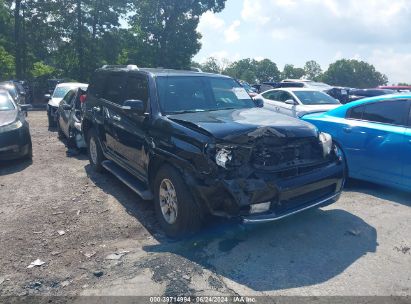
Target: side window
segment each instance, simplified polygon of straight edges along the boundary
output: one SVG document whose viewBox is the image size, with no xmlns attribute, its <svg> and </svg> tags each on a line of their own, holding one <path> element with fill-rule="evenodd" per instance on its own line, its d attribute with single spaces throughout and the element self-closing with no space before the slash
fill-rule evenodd
<svg viewBox="0 0 411 304">
<path fill-rule="evenodd" d="M 107 83 L 104 94 L 103 93 L 103 98 L 107 100 L 117 104 L 121 104 L 123 102 L 122 97 L 123 97 L 123 93 L 125 77 L 124 73 L 111 73 L 107 78 Z"/>
<path fill-rule="evenodd" d="M 278 100 L 278 93 L 277 91 L 273 91 L 271 92 L 267 92 L 261 95 L 265 98 L 269 100 L 273 100 L 274 101 Z"/>
<path fill-rule="evenodd" d="M 294 100 L 294 99 L 288 92 L 282 91 L 278 99 L 279 100 L 283 102 L 285 102 L 287 100 Z"/>
<path fill-rule="evenodd" d="M 347 112 L 347 114 L 346 118 L 348 119 L 352 119 L 361 120 L 363 116 L 363 111 L 364 113 L 365 106 L 360 106 L 352 108 Z"/>
<path fill-rule="evenodd" d="M 89 94 L 93 95 L 96 97 L 102 97 L 102 96 L 105 86 L 107 75 L 107 73 L 96 73 L 93 77 L 91 81 L 91 83 L 88 89 Z"/>
<path fill-rule="evenodd" d="M 70 104 L 72 99 L 74 95 L 75 94 L 73 90 L 72 90 L 68 92 L 63 99 L 63 102 L 67 104 Z"/>
<path fill-rule="evenodd" d="M 144 101 L 145 105 L 148 101 L 149 95 L 148 81 L 146 77 L 144 76 L 129 76 L 127 82 L 126 89 L 126 93 L 125 100 L 139 100 Z"/>
<path fill-rule="evenodd" d="M 373 122 L 389 124 L 396 125 L 405 125 L 406 114 L 408 113 L 409 108 L 408 101 L 404 100 L 397 101 L 387 101 L 368 104 L 365 107 L 362 120 Z"/>
</svg>

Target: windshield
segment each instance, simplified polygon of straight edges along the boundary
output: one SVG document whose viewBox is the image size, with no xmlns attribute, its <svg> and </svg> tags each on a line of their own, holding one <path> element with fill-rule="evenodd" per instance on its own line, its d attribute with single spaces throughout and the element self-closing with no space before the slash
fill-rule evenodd
<svg viewBox="0 0 411 304">
<path fill-rule="evenodd" d="M 325 90 L 333 88 L 329 85 L 324 83 L 318 82 L 306 82 L 306 86 L 309 87 L 317 89 Z"/>
<path fill-rule="evenodd" d="M 15 101 L 17 101 L 18 95 L 17 91 L 14 86 L 7 84 L 3 85 L 0 85 L 0 88 L 7 90 L 11 96 Z"/>
<path fill-rule="evenodd" d="M 315 105 L 334 104 L 341 104 L 337 100 L 326 94 L 322 92 L 316 91 L 295 91 L 293 92 L 298 98 L 302 104 L 307 105 Z"/>
<path fill-rule="evenodd" d="M 212 111 L 228 109 L 234 109 L 251 108 L 255 107 L 254 102 L 243 87 L 237 82 L 232 79 L 228 78 L 192 76 L 179 76 L 177 77 L 158 77 L 157 82 L 160 105 L 163 114 L 172 114 L 188 112 L 195 112 Z"/>
<path fill-rule="evenodd" d="M 73 89 L 73 87 L 57 87 L 54 92 L 52 98 L 64 98 L 64 97 L 69 91 Z"/>
<path fill-rule="evenodd" d="M 8 94 L 1 92 L 0 93 L 0 111 L 8 111 L 16 109 L 13 103 Z"/>
</svg>

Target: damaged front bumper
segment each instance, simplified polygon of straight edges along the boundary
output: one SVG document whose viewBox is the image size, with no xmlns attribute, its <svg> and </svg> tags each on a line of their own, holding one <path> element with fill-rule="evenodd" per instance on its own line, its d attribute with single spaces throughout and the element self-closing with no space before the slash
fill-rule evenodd
<svg viewBox="0 0 411 304">
<path fill-rule="evenodd" d="M 275 221 L 311 208 L 320 207 L 334 203 L 338 200 L 345 182 L 343 165 L 338 162 L 333 162 L 315 169 L 310 172 L 291 177 L 283 177 L 277 172 L 255 172 L 248 178 L 224 179 L 217 179 L 209 185 L 197 185 L 196 187 L 202 198 L 207 204 L 211 213 L 218 216 L 231 217 L 241 217 L 245 223 L 251 223 Z M 268 210 L 257 214 L 259 208 L 252 208 L 259 204 L 269 204 Z"/>
</svg>

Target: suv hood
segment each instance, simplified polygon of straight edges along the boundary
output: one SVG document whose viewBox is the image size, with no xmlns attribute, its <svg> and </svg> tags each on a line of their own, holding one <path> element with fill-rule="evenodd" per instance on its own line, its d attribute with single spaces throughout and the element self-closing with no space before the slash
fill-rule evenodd
<svg viewBox="0 0 411 304">
<path fill-rule="evenodd" d="M 13 110 L 9 111 L 0 111 L 0 127 L 8 125 L 16 121 L 18 113 L 18 111 L 16 110 Z"/>
<path fill-rule="evenodd" d="M 264 137 L 293 138 L 316 137 L 319 131 L 312 125 L 306 122 L 297 119 L 260 108 L 252 108 L 250 109 L 228 110 L 212 111 L 169 115 L 168 118 L 181 125 L 200 132 L 205 132 L 219 140 L 229 141 L 235 143 L 247 143 L 252 139 Z"/>
</svg>

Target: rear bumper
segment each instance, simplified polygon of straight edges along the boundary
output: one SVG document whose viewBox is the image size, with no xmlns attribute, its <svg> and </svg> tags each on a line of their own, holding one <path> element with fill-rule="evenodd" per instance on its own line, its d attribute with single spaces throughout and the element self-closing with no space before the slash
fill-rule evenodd
<svg viewBox="0 0 411 304">
<path fill-rule="evenodd" d="M 0 160 L 9 160 L 21 158 L 25 156 L 30 152 L 31 142 L 30 132 L 28 127 L 23 127 L 21 128 L 4 133 L 0 134 Z"/>
</svg>

